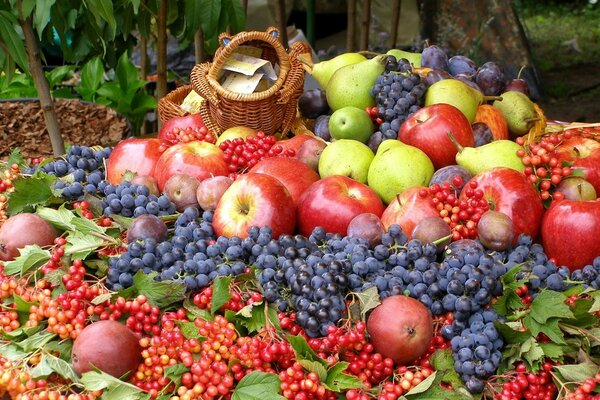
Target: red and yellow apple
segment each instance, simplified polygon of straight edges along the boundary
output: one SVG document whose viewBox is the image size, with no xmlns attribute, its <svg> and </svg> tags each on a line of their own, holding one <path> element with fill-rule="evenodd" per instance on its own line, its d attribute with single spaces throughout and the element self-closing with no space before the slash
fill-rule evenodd
<svg viewBox="0 0 600 400">
<path fill-rule="evenodd" d="M 571 163 L 572 167 L 576 169 L 581 169 L 586 180 L 593 185 L 597 193 L 600 193 L 600 142 L 593 139 L 580 136 L 574 136 L 564 140 L 559 144 L 555 150 L 555 157 L 559 160 L 559 165 L 563 163 Z"/>
<path fill-rule="evenodd" d="M 391 225 L 396 224 L 400 226 L 405 234 L 410 238 L 415 226 L 422 220 L 428 217 L 439 217 L 439 212 L 432 203 L 430 195 L 422 196 L 420 194 L 421 189 L 426 189 L 423 187 L 412 187 L 401 193 L 393 199 L 382 214 L 381 220 L 387 230 Z"/>
<path fill-rule="evenodd" d="M 153 175 L 155 170 L 155 166 L 161 155 L 160 148 L 160 140 L 156 139 L 148 139 L 130 138 L 122 141 L 115 146 L 107 162 L 106 169 L 106 176 L 108 181 L 112 184 L 119 184 L 123 179 L 123 177 L 128 171 L 137 175 Z"/>
</svg>

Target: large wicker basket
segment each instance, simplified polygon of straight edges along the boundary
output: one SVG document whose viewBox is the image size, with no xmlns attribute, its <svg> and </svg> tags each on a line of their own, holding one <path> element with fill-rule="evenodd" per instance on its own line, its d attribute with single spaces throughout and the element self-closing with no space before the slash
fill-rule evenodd
<svg viewBox="0 0 600 400">
<path fill-rule="evenodd" d="M 171 119 L 181 117 L 188 115 L 188 112 L 180 107 L 186 97 L 193 89 L 191 85 L 184 85 L 170 92 L 165 96 L 159 100 L 158 107 L 158 114 L 160 119 L 163 123 Z"/>
<path fill-rule="evenodd" d="M 297 101 L 303 90 L 304 78 L 304 69 L 297 59 L 298 55 L 310 52 L 310 48 L 303 42 L 295 43 L 288 54 L 278 39 L 279 31 L 270 27 L 266 32 L 242 32 L 232 37 L 222 34 L 219 38 L 221 46 L 217 51 L 212 63 L 197 64 L 191 72 L 191 82 L 195 91 L 205 99 L 200 111 L 205 124 L 212 133 L 219 134 L 230 127 L 244 126 L 263 131 L 268 134 L 284 134 L 289 131 L 296 113 Z M 266 90 L 249 94 L 236 93 L 224 89 L 218 81 L 219 72 L 230 55 L 241 45 L 259 47 L 262 51 L 261 57 L 279 66 L 278 78 L 271 87 Z"/>
</svg>

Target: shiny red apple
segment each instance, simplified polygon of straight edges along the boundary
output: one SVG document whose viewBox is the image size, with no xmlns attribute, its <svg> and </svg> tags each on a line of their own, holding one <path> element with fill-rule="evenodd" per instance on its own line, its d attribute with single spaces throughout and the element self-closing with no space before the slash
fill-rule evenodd
<svg viewBox="0 0 600 400">
<path fill-rule="evenodd" d="M 553 258 L 558 266 L 566 265 L 572 270 L 578 269 L 592 263 L 595 257 L 600 255 L 600 215 L 600 200 L 578 201 L 570 200 L 554 201 L 545 214 L 542 222 L 541 235 L 544 249 L 549 258 Z"/>
<path fill-rule="evenodd" d="M 311 135 L 303 134 L 299 134 L 289 139 L 280 140 L 276 144 L 282 147 L 284 152 L 289 149 L 294 151 L 294 155 L 296 154 L 303 143 L 314 137 Z"/>
<path fill-rule="evenodd" d="M 441 103 L 424 107 L 413 114 L 402 124 L 397 138 L 405 143 L 418 148 L 427 154 L 433 163 L 436 170 L 445 166 L 455 164 L 457 149 L 450 139 L 448 133 L 449 131 L 462 147 L 474 147 L 474 138 L 470 123 L 463 113 L 457 108 L 448 104 Z"/>
<path fill-rule="evenodd" d="M 179 143 L 184 135 L 186 135 L 191 138 L 200 138 L 202 140 L 214 143 L 216 139 L 214 135 L 208 131 L 208 128 L 206 127 L 200 114 L 191 114 L 189 115 L 170 119 L 163 124 L 158 134 L 158 139 L 159 139 L 169 145 Z"/>
<path fill-rule="evenodd" d="M 259 173 L 248 173 L 238 177 L 224 193 L 217 204 L 213 218 L 213 227 L 216 234 L 228 237 L 237 236 L 243 238 L 248 237 L 248 229 L 253 226 L 268 226 L 272 229 L 274 239 L 283 234 L 293 234 L 296 221 L 296 212 L 291 195 L 282 183 L 274 177 Z"/>
<path fill-rule="evenodd" d="M 422 220 L 428 217 L 439 217 L 439 212 L 431 202 L 431 195 L 421 196 L 420 191 L 425 187 L 412 187 L 401 193 L 390 203 L 382 214 L 381 219 L 387 230 L 391 225 L 396 224 L 400 226 L 405 234 L 410 238 L 415 226 Z"/>
<path fill-rule="evenodd" d="M 579 136 L 574 136 L 560 143 L 555 150 L 555 155 L 559 162 L 559 165 L 565 162 L 572 163 L 572 167 L 583 171 L 585 179 L 593 185 L 597 193 L 600 193 L 600 142 L 593 139 Z"/>
<path fill-rule="evenodd" d="M 112 184 L 120 184 L 125 173 L 129 171 L 137 175 L 153 175 L 155 170 L 155 166 L 161 155 L 160 146 L 160 140 L 156 139 L 147 139 L 131 138 L 122 141 L 115 146 L 107 162 L 106 169 L 107 180 Z"/>
<path fill-rule="evenodd" d="M 156 179 L 159 189 L 162 191 L 166 182 L 172 175 L 179 174 L 185 174 L 196 178 L 200 181 L 212 176 L 228 175 L 229 171 L 222 150 L 213 144 L 200 141 L 193 141 L 186 143 L 180 143 L 170 147 L 160 156 L 156 165 L 154 176 Z"/>
<path fill-rule="evenodd" d="M 489 209 L 506 214 L 512 220 L 514 229 L 514 240 L 516 241 L 520 234 L 527 234 L 535 239 L 538 234 L 544 210 L 543 204 L 538 192 L 529 182 L 525 175 L 510 168 L 498 167 L 484 172 L 473 177 L 465 186 L 460 196 L 462 200 L 466 198 L 466 191 L 473 181 L 477 184 L 476 189 L 483 190 L 483 197 L 489 205 Z"/>
<path fill-rule="evenodd" d="M 371 213 L 380 217 L 385 207 L 378 195 L 368 186 L 345 176 L 333 175 L 320 180 L 312 184 L 302 195 L 298 203 L 298 227 L 301 234 L 308 237 L 316 226 L 321 226 L 328 232 L 346 235 L 348 227 L 353 218 L 360 214 Z"/>
<path fill-rule="evenodd" d="M 273 157 L 266 158 L 257 163 L 249 172 L 261 173 L 272 176 L 280 181 L 286 188 L 292 197 L 294 206 L 297 205 L 299 199 L 303 192 L 313 183 L 319 180 L 319 175 L 311 168 L 306 164 L 297 159 L 285 157 Z"/>
</svg>

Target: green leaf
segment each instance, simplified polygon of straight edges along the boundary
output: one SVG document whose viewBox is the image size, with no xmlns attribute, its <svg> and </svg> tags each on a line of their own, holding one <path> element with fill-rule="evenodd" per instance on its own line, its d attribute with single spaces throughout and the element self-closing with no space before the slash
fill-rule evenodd
<svg viewBox="0 0 600 400">
<path fill-rule="evenodd" d="M 63 230 L 75 230 L 75 226 L 71 223 L 75 216 L 71 211 L 65 208 L 64 204 L 57 209 L 46 207 L 39 207 L 36 209 L 36 213 L 45 220 L 49 222 L 56 227 Z"/>
<path fill-rule="evenodd" d="M 312 349 L 308 344 L 305 338 L 299 335 L 294 336 L 289 336 L 288 341 L 291 345 L 296 355 L 296 360 L 304 360 L 315 361 L 319 363 L 324 367 L 327 367 L 328 365 L 327 361 L 319 357 Z"/>
<path fill-rule="evenodd" d="M 65 255 L 69 255 L 74 259 L 84 259 L 91 254 L 99 249 L 105 242 L 102 238 L 81 232 L 82 231 L 71 231 L 67 237 L 67 243 L 65 246 Z"/>
<path fill-rule="evenodd" d="M 460 376 L 454 368 L 454 362 L 452 352 L 449 348 L 444 350 L 438 350 L 430 356 L 430 360 L 431 364 L 436 371 L 440 371 L 441 375 L 441 379 L 443 382 L 451 384 L 454 389 L 461 389 L 465 388 L 464 383 Z"/>
<path fill-rule="evenodd" d="M 56 334 L 46 331 L 41 331 L 28 338 L 21 341 L 22 342 L 15 343 L 19 346 L 26 352 L 30 352 L 39 348 L 40 348 L 50 341 L 56 337 Z"/>
<path fill-rule="evenodd" d="M 126 93 L 129 91 L 130 82 L 134 82 L 138 80 L 139 74 L 138 70 L 135 66 L 130 60 L 127 52 L 124 52 L 119 59 L 117 65 L 116 70 L 116 74 L 117 80 L 120 86 L 122 91 Z M 145 85 L 145 82 L 142 83 Z"/>
<path fill-rule="evenodd" d="M 565 344 L 564 335 L 558 325 L 560 319 L 556 318 L 549 318 L 544 325 L 535 320 L 531 313 L 523 317 L 523 323 L 526 328 L 530 331 L 532 336 L 535 337 L 541 332 L 547 335 L 554 343 L 561 344 Z"/>
<path fill-rule="evenodd" d="M 49 261 L 51 256 L 49 251 L 44 249 L 37 245 L 28 245 L 23 248 L 19 249 L 20 255 L 12 261 L 6 262 L 4 266 L 4 273 L 8 275 L 12 275 L 19 273 L 21 276 L 27 273 L 28 271 L 36 269 L 42 266 Z"/>
<path fill-rule="evenodd" d="M 531 302 L 531 316 L 541 324 L 545 324 L 548 319 L 553 317 L 566 318 L 573 318 L 574 316 L 568 305 L 565 304 L 566 297 L 561 293 L 549 290 L 544 290 Z"/>
<path fill-rule="evenodd" d="M 338 362 L 328 369 L 326 378 L 323 382 L 323 385 L 328 389 L 337 392 L 345 391 L 351 389 L 359 388 L 363 387 L 362 382 L 355 376 L 344 373 L 349 364 L 346 362 Z"/>
<path fill-rule="evenodd" d="M 213 315 L 205 309 L 201 309 L 194 304 L 189 298 L 186 298 L 183 303 L 183 307 L 187 312 L 190 319 L 196 318 L 200 318 L 206 321 L 213 321 Z"/>
<path fill-rule="evenodd" d="M 209 0 L 186 0 L 186 21 L 188 25 L 188 28 L 195 32 L 197 30 L 201 27 L 204 32 L 206 38 L 217 34 L 217 26 L 221 9 L 221 1 Z"/>
<path fill-rule="evenodd" d="M 105 302 L 110 300 L 112 298 L 112 294 L 110 293 L 102 293 L 93 298 L 91 302 L 94 305 L 99 305 Z"/>
<path fill-rule="evenodd" d="M 72 382 L 78 382 L 78 377 L 75 373 L 70 363 L 69 363 L 62 359 L 50 354 L 45 354 L 43 358 L 51 369 L 66 379 Z"/>
<path fill-rule="evenodd" d="M 52 340 L 43 346 L 43 350 L 47 352 L 51 352 L 58 353 L 61 359 L 70 362 L 71 358 L 73 342 L 72 340 L 62 340 L 60 341 L 56 340 Z"/>
<path fill-rule="evenodd" d="M 366 316 L 368 312 L 376 307 L 380 304 L 380 299 L 377 288 L 373 286 L 361 292 L 353 293 L 353 295 L 358 299 L 360 307 L 361 319 L 366 321 Z"/>
<path fill-rule="evenodd" d="M 267 325 L 266 315 L 268 315 L 270 325 L 275 326 L 276 329 L 280 329 L 279 321 L 277 317 L 277 313 L 273 307 L 267 305 L 263 302 L 257 302 L 244 307 L 235 314 L 235 322 L 238 323 L 244 327 L 250 332 L 258 332 Z M 266 314 L 265 312 L 265 307 L 267 307 Z"/>
<path fill-rule="evenodd" d="M 13 164 L 17 164 L 18 166 L 22 168 L 26 167 L 26 164 L 20 149 L 19 148 L 15 148 L 10 151 L 9 157 L 6 163 L 7 166 L 12 166 Z"/>
<path fill-rule="evenodd" d="M 211 302 L 211 314 L 213 314 L 221 307 L 228 302 L 231 297 L 229 290 L 229 286 L 231 281 L 231 277 L 227 276 L 228 277 L 218 277 L 213 280 L 213 290 Z"/>
<path fill-rule="evenodd" d="M 16 294 L 13 295 L 13 300 L 15 304 L 15 307 L 18 312 L 27 313 L 28 313 L 31 307 L 35 303 L 25 301 L 22 297 Z"/>
<path fill-rule="evenodd" d="M 276 374 L 254 371 L 242 378 L 242 379 L 236 386 L 232 396 L 232 400 L 286 400 L 283 396 L 279 395 L 280 387 L 280 379 Z"/>
<path fill-rule="evenodd" d="M 319 379 L 321 382 L 325 381 L 325 380 L 327 376 L 327 371 L 323 365 L 316 361 L 304 360 L 298 360 L 298 361 L 302 366 L 305 369 L 310 372 L 316 373 L 318 375 Z"/>
<path fill-rule="evenodd" d="M 243 8 L 241 4 L 240 0 L 222 0 L 222 8 L 221 13 L 227 16 L 228 23 L 231 27 L 232 31 L 237 33 L 244 30 L 246 21 L 246 16 Z"/>
<path fill-rule="evenodd" d="M 53 198 L 54 194 L 52 188 L 57 178 L 52 175 L 43 174 L 37 175 L 30 177 L 19 177 L 13 181 L 14 191 L 8 199 L 8 211 L 11 216 L 24 211 L 33 211 L 34 207 L 40 205 L 44 205 Z M 2 25 L 0 22 L 0 31 Z"/>
<path fill-rule="evenodd" d="M 190 370 L 187 367 L 181 363 L 171 365 L 165 368 L 164 369 L 164 376 L 169 379 L 174 383 L 176 387 L 180 385 L 182 375 Z"/>
<path fill-rule="evenodd" d="M 591 313 L 595 313 L 599 311 L 600 311 L 600 290 L 596 290 L 588 294 L 593 298 L 593 303 L 588 312 Z"/>
<path fill-rule="evenodd" d="M 41 40 L 43 35 L 43 31 L 50 21 L 50 15 L 51 9 L 55 2 L 55 0 L 37 0 L 37 3 L 33 17 L 33 25 L 36 30 L 38 34 L 39 39 Z"/>
<path fill-rule="evenodd" d="M 568 382 L 581 382 L 589 378 L 593 378 L 596 374 L 598 372 L 599 366 L 590 362 L 578 364 L 559 365 L 555 365 L 554 369 L 561 374 L 562 377 Z"/>
<path fill-rule="evenodd" d="M 5 358 L 11 361 L 19 361 L 24 359 L 31 355 L 29 352 L 25 352 L 15 344 L 4 344 L 0 346 L 0 355 Z"/>
<path fill-rule="evenodd" d="M 178 326 L 179 326 L 184 337 L 188 339 L 197 339 L 200 341 L 204 341 L 206 338 L 200 335 L 199 332 L 198 328 L 193 322 L 183 321 L 177 321 Z"/>
<path fill-rule="evenodd" d="M 554 343 L 547 343 L 541 342 L 539 344 L 546 357 L 550 358 L 556 361 L 562 361 L 564 353 L 564 346 L 559 345 Z"/>
<path fill-rule="evenodd" d="M 35 367 L 31 369 L 31 376 L 34 378 L 44 378 L 55 372 L 49 364 L 47 360 L 45 354 L 44 356 L 41 360 Z"/>
<path fill-rule="evenodd" d="M 81 217 L 77 217 L 72 219 L 72 223 L 76 230 L 81 233 L 86 235 L 93 234 L 100 235 L 105 234 L 106 228 L 98 225 L 93 221 L 86 218 Z"/>
<path fill-rule="evenodd" d="M 94 100 L 96 92 L 99 88 L 104 74 L 104 69 L 101 61 L 99 57 L 95 57 L 84 65 L 81 71 L 81 83 L 77 90 L 85 100 L 92 101 Z"/>
<path fill-rule="evenodd" d="M 135 290 L 139 293 L 147 297 L 149 303 L 162 309 L 181 301 L 185 298 L 185 287 L 182 283 L 168 282 L 160 282 L 153 279 L 157 276 L 156 272 L 146 275 L 141 271 L 139 271 L 133 276 Z"/>
<path fill-rule="evenodd" d="M 535 339 L 531 337 L 521 345 L 521 353 L 524 360 L 528 362 L 529 366 L 534 369 L 537 369 L 544 358 L 544 353 L 542 349 Z"/>
<path fill-rule="evenodd" d="M 84 4 L 86 4 L 88 8 L 91 13 L 95 18 L 98 25 L 100 25 L 101 21 L 103 20 L 108 24 L 109 28 L 109 39 L 113 39 L 116 34 L 116 20 L 114 14 L 113 8 L 113 4 L 112 0 L 84 0 Z"/>
<path fill-rule="evenodd" d="M 406 396 L 409 396 L 418 394 L 426 392 L 429 388 L 431 388 L 437 376 L 437 371 L 434 371 L 431 375 L 414 387 L 408 392 L 407 391 Z"/>
<path fill-rule="evenodd" d="M 26 49 L 25 50 L 24 42 L 15 29 L 15 25 L 17 25 L 17 21 L 15 16 L 10 11 L 0 10 L 0 39 L 6 46 L 8 48 L 9 58 L 12 58 L 23 71 L 29 71 L 28 65 Z"/>
<path fill-rule="evenodd" d="M 100 371 L 91 371 L 83 374 L 80 380 L 86 390 L 90 391 L 103 390 L 102 399 L 117 400 L 141 400 L 146 397 L 146 393 L 142 391 L 134 385 L 125 382 L 119 379 Z"/>
<path fill-rule="evenodd" d="M 22 3 L 22 8 L 23 16 L 24 18 L 28 18 L 31 14 L 36 4 L 36 0 L 23 0 Z"/>
</svg>

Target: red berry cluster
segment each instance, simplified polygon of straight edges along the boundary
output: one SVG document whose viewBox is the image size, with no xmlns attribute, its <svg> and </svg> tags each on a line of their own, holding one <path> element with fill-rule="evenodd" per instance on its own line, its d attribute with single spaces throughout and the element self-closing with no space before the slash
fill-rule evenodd
<svg viewBox="0 0 600 400">
<path fill-rule="evenodd" d="M 366 107 L 365 111 L 368 113 L 373 123 L 377 125 L 382 125 L 383 121 L 379 116 L 378 107 L 376 106 L 372 106 L 374 107 Z"/>
<path fill-rule="evenodd" d="M 281 392 L 286 399 L 301 400 L 334 400 L 338 398 L 336 393 L 326 389 L 319 380 L 318 375 L 313 372 L 306 372 L 300 363 L 296 362 L 291 366 L 279 373 Z"/>
<path fill-rule="evenodd" d="M 507 379 L 503 377 L 506 381 L 501 386 L 499 391 L 497 388 L 493 389 L 495 394 L 494 398 L 500 400 L 519 400 L 523 399 L 532 400 L 551 400 L 555 398 L 558 390 L 552 379 L 550 372 L 554 366 L 550 363 L 546 362 L 541 370 L 536 374 L 528 372 L 524 364 L 520 363 L 515 366 L 515 371 L 510 373 Z M 493 381 L 490 385 L 494 386 Z"/>
<path fill-rule="evenodd" d="M 564 400 L 600 400 L 600 393 L 598 393 L 597 389 L 600 388 L 600 372 L 598 372 L 594 378 L 589 378 L 584 381 L 578 385 L 575 389 L 567 394 L 564 398 Z"/>
<path fill-rule="evenodd" d="M 483 213 L 489 209 L 489 205 L 484 198 L 484 194 L 482 190 L 477 188 L 478 184 L 476 181 L 470 181 L 462 190 L 459 194 L 455 188 L 463 186 L 463 179 L 459 176 L 455 176 L 451 182 L 445 182 L 441 185 L 437 184 L 430 185 L 429 189 L 420 189 L 419 196 L 423 198 L 428 198 L 438 211 L 441 218 L 448 224 L 452 231 L 452 240 L 466 239 L 477 239 L 477 231 L 476 226 Z"/>
<path fill-rule="evenodd" d="M 206 127 L 202 126 L 203 127 L 197 127 L 175 128 L 166 134 L 159 147 L 159 152 L 164 152 L 168 148 L 178 143 L 187 143 L 193 141 L 202 141 L 215 144 L 216 138 Z"/>
<path fill-rule="evenodd" d="M 263 297 L 261 293 L 252 291 L 242 291 L 238 286 L 230 287 L 230 292 L 231 298 L 219 309 L 223 311 L 226 310 L 239 311 L 245 306 L 261 301 Z M 195 294 L 192 300 L 196 306 L 202 309 L 210 309 L 211 305 L 213 289 L 212 286 L 208 286 L 200 292 Z"/>
<path fill-rule="evenodd" d="M 119 295 L 114 302 L 108 302 L 95 306 L 91 304 L 88 307 L 88 315 L 98 315 L 101 320 L 118 320 L 127 315 L 125 325 L 134 332 L 139 333 L 143 333 L 156 335 L 160 334 L 161 329 L 158 323 L 160 319 L 160 310 L 157 306 L 152 306 L 144 295 L 138 295 L 134 300 L 127 300 Z"/>
<path fill-rule="evenodd" d="M 277 140 L 274 136 L 267 135 L 262 131 L 258 131 L 256 135 L 250 135 L 245 138 L 236 138 L 232 140 L 226 140 L 219 145 L 220 149 L 224 152 L 225 161 L 227 162 L 231 178 L 235 179 L 239 173 L 243 173 L 250 169 L 263 159 L 278 156 L 293 157 L 296 152 L 292 149 L 284 150 L 283 146 L 276 144 Z"/>
<path fill-rule="evenodd" d="M 73 205 L 74 209 L 80 210 L 82 216 L 87 219 L 92 219 L 95 217 L 94 215 L 89 208 L 89 203 L 86 199 L 82 201 L 74 202 Z"/>
<path fill-rule="evenodd" d="M 287 314 L 282 312 L 278 313 L 278 318 L 281 328 L 286 331 L 293 335 L 301 335 L 307 337 L 304 331 L 296 322 L 296 312 L 291 312 Z"/>
<path fill-rule="evenodd" d="M 565 197 L 559 192 L 553 192 L 553 189 L 561 182 L 564 177 L 571 175 L 573 169 L 568 166 L 562 166 L 553 154 L 554 150 L 563 138 L 568 139 L 573 135 L 568 131 L 561 135 L 557 134 L 546 135 L 542 137 L 539 143 L 533 143 L 525 145 L 525 140 L 523 137 L 516 139 L 517 143 L 525 147 L 517 151 L 517 154 L 521 159 L 525 166 L 524 173 L 529 180 L 540 193 L 542 200 L 546 200 L 552 197 L 554 200 L 560 200 Z"/>
<path fill-rule="evenodd" d="M 8 192 L 12 192 L 14 189 L 12 181 L 19 176 L 20 172 L 20 168 L 17 164 L 13 164 L 5 169 L 0 174 L 0 193 Z"/>
</svg>

